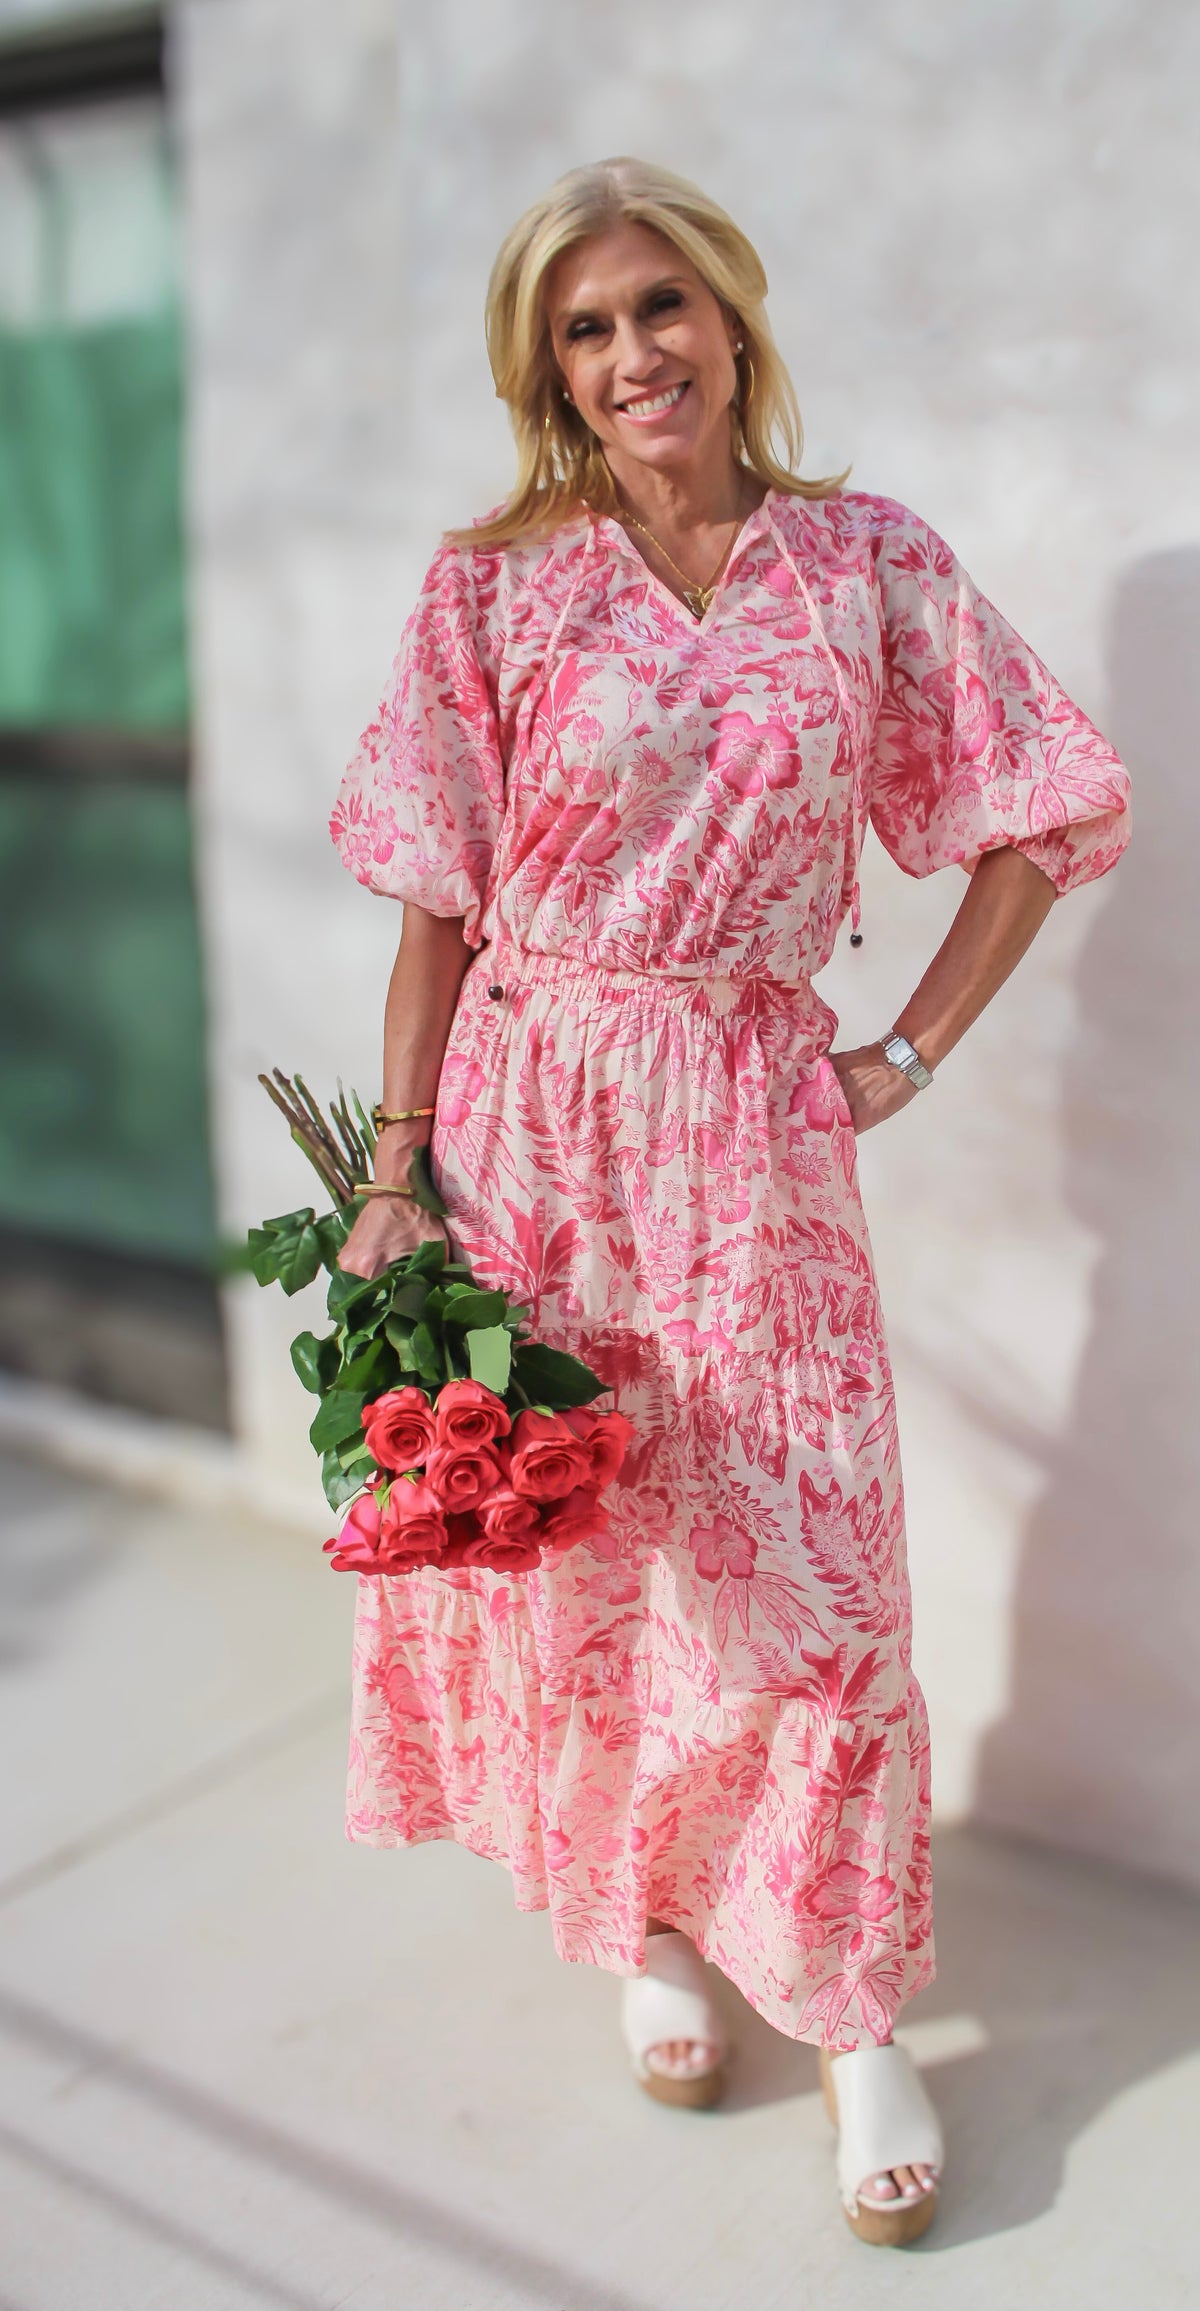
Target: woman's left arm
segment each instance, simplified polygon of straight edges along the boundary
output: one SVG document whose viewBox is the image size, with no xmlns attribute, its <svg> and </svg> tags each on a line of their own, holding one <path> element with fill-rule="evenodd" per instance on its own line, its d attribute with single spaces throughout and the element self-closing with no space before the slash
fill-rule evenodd
<svg viewBox="0 0 1200 2311">
<path fill-rule="evenodd" d="M 1015 969 L 1053 905 L 1056 893 L 1053 881 L 1018 850 L 1004 846 L 987 852 L 977 862 L 969 887 L 945 939 L 906 1006 L 893 1023 L 931 1070 L 950 1052 Z M 871 1128 L 919 1096 L 904 1074 L 885 1059 L 879 1042 L 868 1046 L 830 1054 L 858 1133 Z"/>
</svg>

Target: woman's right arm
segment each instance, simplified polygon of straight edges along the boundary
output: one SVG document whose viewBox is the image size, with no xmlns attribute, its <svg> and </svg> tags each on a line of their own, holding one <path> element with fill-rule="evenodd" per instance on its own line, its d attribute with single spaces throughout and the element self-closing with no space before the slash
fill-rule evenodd
<svg viewBox="0 0 1200 2311">
<path fill-rule="evenodd" d="M 382 1108 L 390 1112 L 433 1106 L 463 976 L 474 954 L 463 938 L 463 917 L 440 918 L 407 901 L 398 952 L 389 985 L 385 1010 Z M 359 1216 L 338 1259 L 341 1269 L 372 1277 L 428 1239 L 446 1238 L 441 1220 L 404 1197 L 372 1197 Z M 407 1186 L 412 1151 L 431 1138 L 432 1118 L 424 1117 L 381 1129 L 375 1159 L 375 1179 Z"/>
</svg>

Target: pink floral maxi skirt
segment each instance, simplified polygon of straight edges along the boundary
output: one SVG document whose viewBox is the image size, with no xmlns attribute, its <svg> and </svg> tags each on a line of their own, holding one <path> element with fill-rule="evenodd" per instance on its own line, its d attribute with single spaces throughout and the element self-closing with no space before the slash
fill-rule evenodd
<svg viewBox="0 0 1200 2311">
<path fill-rule="evenodd" d="M 647 1916 L 680 1926 L 774 2026 L 794 2037 L 845 2048 L 885 2038 L 900 2005 L 932 1975 L 924 1702 L 910 1670 L 910 1617 L 892 1384 L 844 1097 L 826 1054 L 834 1020 L 808 983 L 652 976 L 491 947 L 468 970 L 440 1083 L 433 1153 L 453 1236 L 478 1274 L 529 1301 L 536 1335 L 588 1359 L 637 1433 L 613 1500 L 612 1536 L 527 1579 L 468 1570 L 359 1582 L 348 1829 L 352 1838 L 389 1847 L 448 1837 L 508 1866 L 521 1909 L 549 1908 L 558 1954 L 630 1975 L 642 1971 Z"/>
</svg>

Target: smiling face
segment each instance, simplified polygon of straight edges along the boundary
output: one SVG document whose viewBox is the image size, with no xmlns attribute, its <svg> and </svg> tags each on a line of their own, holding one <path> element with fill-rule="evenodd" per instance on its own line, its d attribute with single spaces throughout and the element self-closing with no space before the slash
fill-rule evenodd
<svg viewBox="0 0 1200 2311">
<path fill-rule="evenodd" d="M 737 324 L 683 253 L 658 233 L 638 223 L 625 221 L 566 250 L 548 272 L 546 298 L 554 354 L 566 388 L 582 419 L 595 432 L 618 481 L 624 465 L 656 468 L 667 478 L 715 461 L 733 463 L 729 408 L 737 388 L 734 348 L 740 334 Z"/>
</svg>

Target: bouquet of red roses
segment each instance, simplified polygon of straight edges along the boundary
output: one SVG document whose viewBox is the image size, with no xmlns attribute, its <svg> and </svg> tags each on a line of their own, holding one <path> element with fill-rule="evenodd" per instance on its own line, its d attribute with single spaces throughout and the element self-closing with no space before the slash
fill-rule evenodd
<svg viewBox="0 0 1200 2311">
<path fill-rule="evenodd" d="M 321 1400 L 310 1430 L 331 1507 L 350 1506 L 338 1536 L 325 1544 L 335 1570 L 398 1575 L 423 1566 L 479 1565 L 508 1573 L 525 1573 L 608 1527 L 601 1495 L 620 1467 L 632 1430 L 620 1412 L 593 1409 L 605 1386 L 581 1361 L 526 1336 L 527 1309 L 480 1285 L 442 1240 L 432 1240 L 370 1280 L 339 1269 L 336 1260 L 360 1207 L 376 1140 L 358 1099 L 331 1104 L 332 1127 L 299 1078 L 292 1083 L 278 1072 L 261 1079 L 332 1196 L 335 1209 L 320 1219 L 307 1207 L 250 1230 L 246 1261 L 261 1284 L 277 1281 L 289 1296 L 328 1269 L 330 1332 L 322 1338 L 305 1331 L 291 1345 L 298 1378 Z M 414 1196 L 427 1210 L 444 1211 L 420 1149 L 408 1175 Z"/>
</svg>

